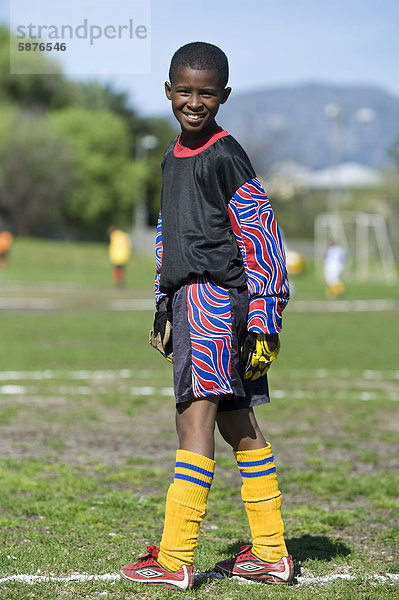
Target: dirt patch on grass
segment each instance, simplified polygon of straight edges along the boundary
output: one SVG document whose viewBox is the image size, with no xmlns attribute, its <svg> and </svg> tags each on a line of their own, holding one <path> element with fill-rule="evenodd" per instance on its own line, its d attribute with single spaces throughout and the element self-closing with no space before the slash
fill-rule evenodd
<svg viewBox="0 0 399 600">
<path fill-rule="evenodd" d="M 175 411 L 173 398 L 156 399 L 152 397 L 129 404 L 129 400 L 119 405 L 111 406 L 94 397 L 78 400 L 61 396 L 24 396 L 2 399 L 1 409 L 18 405 L 18 412 L 4 424 L 0 425 L 0 457 L 22 459 L 31 456 L 53 456 L 59 461 L 74 464 L 90 461 L 97 461 L 105 465 L 121 465 L 131 458 L 156 458 L 158 464 L 169 464 L 173 459 L 177 445 L 174 418 Z M 358 429 L 348 433 L 345 427 L 351 420 L 350 414 L 339 414 L 331 407 L 326 407 L 315 414 L 314 405 L 298 411 L 292 406 L 290 415 L 283 419 L 269 419 L 268 407 L 262 407 L 257 414 L 262 430 L 274 447 L 278 464 L 300 469 L 304 469 L 313 459 L 322 459 L 329 463 L 342 462 L 353 464 L 356 474 L 366 474 L 379 469 L 397 465 L 397 454 L 391 440 L 384 440 L 382 435 L 364 435 L 361 422 Z M 378 433 L 399 431 L 399 422 L 389 408 L 378 410 Z M 233 460 L 232 452 L 216 432 L 217 455 Z M 316 418 L 316 423 L 308 422 L 311 417 Z"/>
<path fill-rule="evenodd" d="M 92 421 L 83 414 L 80 423 L 79 416 L 82 406 L 75 406 L 76 414 L 71 423 L 71 414 L 74 410 L 72 401 L 66 402 L 65 398 L 59 398 L 57 403 L 54 398 L 39 397 L 31 398 L 25 397 L 14 400 L 19 406 L 18 418 L 7 424 L 0 426 L 0 457 L 19 459 L 35 456 L 40 457 L 54 457 L 59 461 L 71 464 L 79 464 L 90 461 L 95 461 L 105 465 L 116 466 L 122 465 L 132 458 L 157 456 L 160 463 L 176 451 L 176 435 L 174 429 L 174 409 L 173 402 L 154 405 L 154 401 L 149 399 L 148 404 L 131 410 L 129 416 L 118 407 L 108 407 L 98 402 L 87 404 L 94 417 Z M 61 447 L 56 451 L 46 442 L 50 440 L 58 440 Z M 40 414 L 35 410 L 40 407 Z"/>
</svg>

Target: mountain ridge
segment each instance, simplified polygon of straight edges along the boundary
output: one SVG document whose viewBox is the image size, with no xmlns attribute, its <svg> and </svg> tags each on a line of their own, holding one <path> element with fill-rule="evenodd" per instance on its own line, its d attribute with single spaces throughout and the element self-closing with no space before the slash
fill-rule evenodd
<svg viewBox="0 0 399 600">
<path fill-rule="evenodd" d="M 266 171 L 274 164 L 284 160 L 292 160 L 313 169 L 324 168 L 339 162 L 355 162 L 377 169 L 385 167 L 390 163 L 390 150 L 399 140 L 399 98 L 379 87 L 371 85 L 353 85 L 325 84 L 318 82 L 305 82 L 301 84 L 253 90 L 231 96 L 226 104 L 221 107 L 219 120 L 225 129 L 237 138 L 247 150 L 257 170 Z M 340 106 L 340 117 L 331 118 L 326 117 L 326 106 Z M 373 118 L 367 122 L 359 121 L 359 111 L 366 109 Z"/>
<path fill-rule="evenodd" d="M 228 101 L 220 109 L 217 119 L 218 123 L 242 144 L 252 161 L 257 172 L 263 174 L 282 161 L 292 161 L 313 169 L 321 169 L 343 162 L 354 162 L 376 169 L 386 168 L 391 162 L 390 152 L 399 139 L 399 97 L 381 87 L 370 84 L 331 84 L 315 81 L 309 81 L 298 84 L 254 89 L 244 92 L 233 92 Z M 340 117 L 330 118 L 326 117 L 326 107 L 330 105 L 340 106 Z M 364 121 L 359 120 L 362 113 Z M 369 120 L 364 119 L 368 114 Z"/>
</svg>

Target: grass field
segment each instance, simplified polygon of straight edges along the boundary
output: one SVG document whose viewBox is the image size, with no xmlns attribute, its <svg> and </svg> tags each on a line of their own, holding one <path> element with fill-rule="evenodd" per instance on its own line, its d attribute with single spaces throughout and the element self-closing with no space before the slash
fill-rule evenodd
<svg viewBox="0 0 399 600">
<path fill-rule="evenodd" d="M 144 553 L 147 544 L 158 544 L 162 530 L 165 494 L 173 475 L 176 442 L 171 368 L 146 342 L 153 314 L 144 301 L 152 296 L 153 260 L 136 254 L 129 268 L 126 289 L 113 289 L 105 246 L 17 239 L 9 268 L 0 272 L 0 434 L 0 597 L 6 599 L 141 599 L 179 597 L 228 600 L 245 598 L 374 600 L 399 597 L 398 525 L 399 505 L 398 449 L 399 429 L 399 373 L 397 343 L 399 312 L 399 287 L 348 283 L 348 301 L 390 299 L 389 310 L 363 309 L 359 312 L 311 312 L 312 302 L 323 300 L 323 287 L 313 279 L 311 270 L 296 282 L 296 294 L 285 314 L 281 355 L 269 374 L 273 403 L 256 411 L 263 430 L 274 448 L 282 493 L 287 545 L 296 562 L 297 586 L 278 588 L 213 577 L 214 562 L 237 551 L 250 535 L 239 492 L 241 481 L 231 452 L 217 436 L 217 468 L 196 555 L 197 580 L 194 591 L 181 594 L 159 588 L 146 588 L 118 580 L 119 567 Z M 309 303 L 309 312 L 297 311 L 294 304 Z"/>
</svg>

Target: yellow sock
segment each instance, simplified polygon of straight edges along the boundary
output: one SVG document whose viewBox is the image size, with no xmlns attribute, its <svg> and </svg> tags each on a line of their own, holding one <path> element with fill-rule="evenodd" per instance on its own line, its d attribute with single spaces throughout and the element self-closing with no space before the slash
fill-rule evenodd
<svg viewBox="0 0 399 600">
<path fill-rule="evenodd" d="M 238 467 L 241 473 L 243 484 L 241 490 L 242 498 L 244 502 L 251 530 L 253 541 L 253 553 L 259 558 L 267 562 L 277 562 L 284 556 L 289 556 L 283 537 L 284 527 L 281 515 L 281 493 L 278 488 L 277 476 L 271 447 L 268 443 L 265 448 L 254 450 L 234 452 Z"/>
<path fill-rule="evenodd" d="M 176 462 L 174 482 L 170 486 L 167 494 L 164 531 L 160 545 L 160 550 L 157 560 L 165 568 L 171 571 L 179 570 L 183 564 L 192 565 L 194 558 L 194 550 L 197 546 L 199 527 L 206 514 L 206 505 L 216 462 L 204 456 L 183 450 L 178 450 L 176 456 Z"/>
</svg>

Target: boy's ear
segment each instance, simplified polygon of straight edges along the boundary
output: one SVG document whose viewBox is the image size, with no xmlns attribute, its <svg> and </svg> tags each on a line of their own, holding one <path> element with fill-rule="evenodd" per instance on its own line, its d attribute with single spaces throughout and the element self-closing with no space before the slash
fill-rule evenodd
<svg viewBox="0 0 399 600">
<path fill-rule="evenodd" d="M 171 99 L 171 89 L 172 87 L 170 82 L 166 81 L 165 84 L 165 92 L 166 96 L 170 101 Z"/>
<path fill-rule="evenodd" d="M 223 90 L 221 100 L 221 104 L 224 104 L 227 100 L 232 90 L 231 87 L 228 87 Z"/>
</svg>

